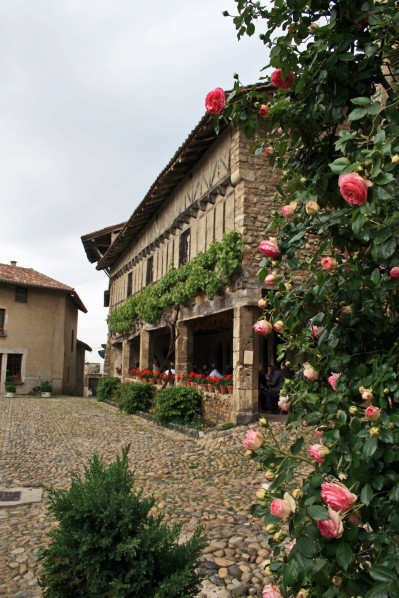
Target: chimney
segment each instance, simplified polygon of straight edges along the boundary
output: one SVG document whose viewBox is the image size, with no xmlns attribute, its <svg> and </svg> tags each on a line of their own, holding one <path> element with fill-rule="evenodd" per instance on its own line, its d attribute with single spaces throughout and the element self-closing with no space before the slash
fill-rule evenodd
<svg viewBox="0 0 399 598">
<path fill-rule="evenodd" d="M 12 267 L 16 267 L 17 263 L 16 261 L 11 261 L 11 265 Z"/>
</svg>

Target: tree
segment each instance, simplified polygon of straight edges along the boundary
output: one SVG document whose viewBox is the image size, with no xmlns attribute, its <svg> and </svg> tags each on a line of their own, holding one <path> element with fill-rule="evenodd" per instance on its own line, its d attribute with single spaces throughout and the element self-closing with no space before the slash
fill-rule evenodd
<svg viewBox="0 0 399 598">
<path fill-rule="evenodd" d="M 253 509 L 276 534 L 272 538 L 273 556 L 269 570 L 275 577 L 275 584 L 264 589 L 264 596 L 326 596 L 359 596 L 379 598 L 399 596 L 399 413 L 398 360 L 399 196 L 399 95 L 397 86 L 399 62 L 399 14 L 397 1 L 273 0 L 266 6 L 250 0 L 236 0 L 238 13 L 233 19 L 239 37 L 260 31 L 260 37 L 270 50 L 270 61 L 264 68 L 272 67 L 270 91 L 258 87 L 242 88 L 238 77 L 223 109 L 211 107 L 210 112 L 235 124 L 240 122 L 247 137 L 256 137 L 252 149 L 256 153 L 266 152 L 266 159 L 283 173 L 276 192 L 276 214 L 264 223 L 268 234 L 259 246 L 265 257 L 261 262 L 259 276 L 271 285 L 263 318 L 279 324 L 282 341 L 278 348 L 281 360 L 288 347 L 296 351 L 298 375 L 284 387 L 289 414 L 287 429 L 298 433 L 297 441 L 287 450 L 251 433 L 245 442 L 251 456 L 264 467 L 270 484 L 258 492 L 260 503 Z M 308 447 L 304 429 L 316 426 L 320 441 Z M 288 535 L 296 542 L 289 552 L 280 544 Z M 260 134 L 260 123 L 266 123 L 269 132 L 266 138 Z"/>
</svg>

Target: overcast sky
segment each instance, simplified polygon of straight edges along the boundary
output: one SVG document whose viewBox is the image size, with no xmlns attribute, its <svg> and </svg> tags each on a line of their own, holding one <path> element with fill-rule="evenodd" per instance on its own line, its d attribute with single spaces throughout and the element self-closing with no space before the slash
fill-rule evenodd
<svg viewBox="0 0 399 598">
<path fill-rule="evenodd" d="M 216 87 L 230 89 L 233 85 L 233 73 L 238 72 L 243 83 L 250 84 L 258 80 L 260 68 L 267 62 L 266 50 L 257 37 L 238 41 L 232 19 L 221 16 L 223 10 L 235 11 L 234 0 L 156 0 L 144 2 L 137 0 L 0 0 L 0 186 L 2 229 L 0 237 L 0 262 L 17 261 L 18 266 L 32 268 L 75 288 L 88 310 L 88 314 L 79 313 L 78 337 L 94 349 L 85 355 L 88 361 L 101 361 L 97 353 L 107 338 L 106 310 L 103 306 L 103 292 L 108 286 L 108 277 L 88 262 L 80 236 L 128 219 L 155 179 L 203 115 L 205 94 Z"/>
</svg>

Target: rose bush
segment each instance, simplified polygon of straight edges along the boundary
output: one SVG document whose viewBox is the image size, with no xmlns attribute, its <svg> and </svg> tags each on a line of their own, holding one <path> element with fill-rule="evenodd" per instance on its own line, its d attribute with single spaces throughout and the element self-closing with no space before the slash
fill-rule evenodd
<svg viewBox="0 0 399 598">
<path fill-rule="evenodd" d="M 279 333 L 278 360 L 294 353 L 296 376 L 282 388 L 288 405 L 287 431 L 293 439 L 288 449 L 272 426 L 266 422 L 267 433 L 261 446 L 250 455 L 264 471 L 268 482 L 262 501 L 254 506 L 251 512 L 263 518 L 270 534 L 272 585 L 265 587 L 266 596 L 325 598 L 360 596 L 364 598 L 399 598 L 399 343 L 399 281 L 399 90 L 399 14 L 395 0 L 367 0 L 357 3 L 350 0 L 271 1 L 267 3 L 238 0 L 234 24 L 240 37 L 257 31 L 270 52 L 269 71 L 274 91 L 257 86 L 242 88 L 237 77 L 221 117 L 241 127 L 252 143 L 251 150 L 280 174 L 273 203 L 265 217 L 264 239 L 273 238 L 279 253 L 260 249 L 259 280 L 268 285 L 264 317 L 271 322 L 284 321 L 284 329 Z M 284 520 L 269 512 L 273 500 L 282 500 L 286 491 L 295 498 L 296 508 Z M 259 105 L 269 106 L 268 116 L 259 116 Z M 286 549 L 286 537 L 296 541 L 291 550 Z"/>
</svg>

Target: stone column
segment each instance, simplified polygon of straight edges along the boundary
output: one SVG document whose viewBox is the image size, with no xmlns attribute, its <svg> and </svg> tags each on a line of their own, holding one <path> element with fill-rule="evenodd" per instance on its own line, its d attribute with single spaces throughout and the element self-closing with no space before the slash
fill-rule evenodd
<svg viewBox="0 0 399 598">
<path fill-rule="evenodd" d="M 233 397 L 234 405 L 234 412 L 233 416 L 237 424 L 244 424 L 256 420 L 258 415 L 258 374 L 259 352 L 259 338 L 253 330 L 253 325 L 259 317 L 259 308 L 251 306 L 234 307 L 233 340 L 234 393 Z M 253 351 L 253 365 L 243 365 L 244 350 Z"/>
<path fill-rule="evenodd" d="M 127 340 L 123 340 L 122 345 L 122 379 L 129 377 L 129 373 L 130 353 L 130 345 Z"/>
<path fill-rule="evenodd" d="M 154 355 L 152 334 L 149 330 L 142 329 L 140 333 L 140 369 L 152 368 Z"/>
<path fill-rule="evenodd" d="M 190 323 L 182 322 L 178 322 L 178 331 L 179 333 L 175 345 L 175 370 L 177 374 L 183 374 L 188 373 L 191 371 L 193 363 L 193 331 Z"/>
</svg>

